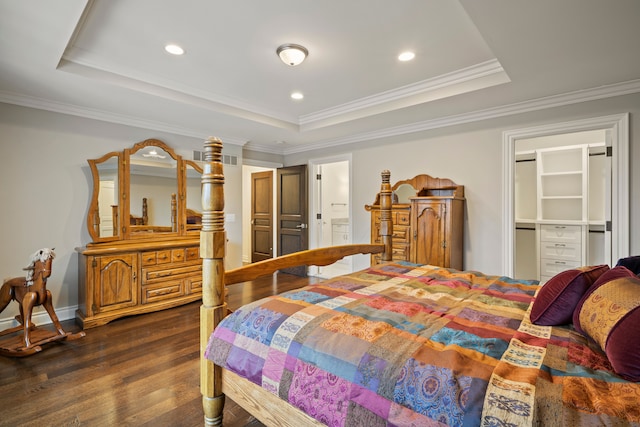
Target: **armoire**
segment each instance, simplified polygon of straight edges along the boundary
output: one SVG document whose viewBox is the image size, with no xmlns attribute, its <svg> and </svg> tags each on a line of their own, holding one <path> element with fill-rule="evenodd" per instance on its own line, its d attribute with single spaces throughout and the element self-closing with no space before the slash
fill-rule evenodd
<svg viewBox="0 0 640 427">
<path fill-rule="evenodd" d="M 393 194 L 392 215 L 393 230 L 392 241 L 392 259 L 458 269 L 463 269 L 463 242 L 464 220 L 464 187 L 447 178 L 434 178 L 426 174 L 422 174 L 410 179 L 396 182 L 392 187 Z M 371 213 L 371 243 L 380 243 L 380 196 L 378 193 L 372 205 L 365 205 L 365 209 Z M 372 265 L 380 262 L 380 254 L 373 254 L 371 260 Z"/>
<path fill-rule="evenodd" d="M 606 219 L 608 157 L 603 130 L 572 136 L 560 144 L 562 136 L 540 138 L 523 145 L 516 151 L 515 186 L 516 248 L 515 278 L 539 279 L 542 284 L 561 271 L 584 265 L 603 264 L 606 258 L 606 232 L 608 225 Z"/>
</svg>

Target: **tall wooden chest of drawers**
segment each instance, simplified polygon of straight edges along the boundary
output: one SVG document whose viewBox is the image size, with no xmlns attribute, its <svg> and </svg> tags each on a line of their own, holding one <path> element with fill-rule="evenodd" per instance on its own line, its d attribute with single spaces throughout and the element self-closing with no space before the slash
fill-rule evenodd
<svg viewBox="0 0 640 427">
<path fill-rule="evenodd" d="M 392 214 L 391 218 L 393 226 L 392 243 L 392 260 L 402 260 L 422 264 L 428 264 L 459 269 L 463 269 L 464 187 L 456 184 L 449 179 L 433 178 L 428 175 L 419 175 L 409 180 L 399 181 L 392 186 L 393 196 Z M 371 243 L 381 243 L 380 232 L 380 207 L 378 195 L 372 205 L 366 205 L 365 209 L 371 212 Z M 370 262 L 375 265 L 381 261 L 381 254 L 373 254 Z"/>
</svg>

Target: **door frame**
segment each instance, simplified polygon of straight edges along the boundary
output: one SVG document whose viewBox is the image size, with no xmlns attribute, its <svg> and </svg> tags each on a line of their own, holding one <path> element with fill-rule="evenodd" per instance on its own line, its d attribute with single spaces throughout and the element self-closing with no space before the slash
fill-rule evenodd
<svg viewBox="0 0 640 427">
<path fill-rule="evenodd" d="M 505 275 L 512 277 L 515 270 L 515 144 L 518 139 L 531 138 L 567 133 L 595 130 L 606 130 L 610 132 L 612 145 L 611 210 L 612 231 L 611 236 L 612 243 L 611 254 L 612 262 L 620 258 L 629 256 L 629 162 L 628 158 L 629 144 L 629 113 L 619 114 L 525 128 L 505 131 L 503 133 L 502 167 L 503 241 L 502 268 Z"/>
<path fill-rule="evenodd" d="M 353 217 L 353 188 L 352 153 L 345 153 L 332 156 L 310 159 L 308 161 L 309 180 L 308 178 L 309 188 L 308 193 L 310 197 L 309 210 L 309 249 L 319 248 L 319 225 L 315 215 L 322 210 L 319 189 L 315 176 L 320 165 L 346 161 L 348 166 L 349 192 L 349 205 L 348 209 L 349 225 L 349 236 L 353 236 L 353 225 L 351 220 Z M 309 275 L 319 275 L 319 268 L 315 266 L 311 266 L 309 270 Z"/>
<path fill-rule="evenodd" d="M 274 207 L 276 203 L 276 183 L 275 176 L 277 168 L 283 167 L 282 163 L 263 161 L 243 158 L 242 169 L 243 167 L 242 175 L 243 179 L 242 188 L 242 240 L 241 259 L 243 264 L 249 264 L 251 261 L 251 242 L 250 238 L 251 234 L 250 214 L 251 204 L 251 182 L 249 169 L 245 169 L 245 167 L 252 168 L 259 168 L 263 170 L 269 169 L 274 171 Z M 277 239 L 274 231 L 274 238 L 273 247 L 274 253 L 277 253 Z M 274 214 L 272 225 L 276 230 L 276 219 Z M 246 176 L 247 171 L 249 176 Z"/>
</svg>

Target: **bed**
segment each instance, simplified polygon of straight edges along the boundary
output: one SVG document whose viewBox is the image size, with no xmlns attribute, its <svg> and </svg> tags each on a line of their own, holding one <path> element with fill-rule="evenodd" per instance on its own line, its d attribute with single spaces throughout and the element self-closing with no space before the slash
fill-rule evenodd
<svg viewBox="0 0 640 427">
<path fill-rule="evenodd" d="M 391 260 L 391 190 L 388 171 L 381 173 L 381 245 L 347 245 L 292 254 L 224 272 L 225 250 L 222 143 L 212 137 L 205 142 L 202 187 L 203 210 L 200 252 L 203 259 L 203 303 L 201 307 L 201 387 L 206 425 L 221 425 L 225 394 L 267 425 L 299 426 L 306 425 L 354 426 L 414 425 L 419 426 L 640 425 L 640 289 L 640 280 L 625 267 L 587 266 L 562 273 L 542 287 L 536 282 Z M 351 274 L 249 304 L 229 314 L 224 299 L 225 285 L 249 280 L 294 265 L 327 265 L 345 256 L 359 253 L 382 253 L 382 263 Z"/>
</svg>

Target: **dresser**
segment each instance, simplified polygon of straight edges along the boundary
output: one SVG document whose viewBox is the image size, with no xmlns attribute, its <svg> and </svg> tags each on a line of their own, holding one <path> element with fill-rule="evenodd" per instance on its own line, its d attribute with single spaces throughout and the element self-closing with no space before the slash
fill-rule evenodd
<svg viewBox="0 0 640 427">
<path fill-rule="evenodd" d="M 88 160 L 93 180 L 93 191 L 87 218 L 87 229 L 92 241 L 76 250 L 78 254 L 78 308 L 75 318 L 84 329 L 99 326 L 121 317 L 161 310 L 198 300 L 202 294 L 202 261 L 200 257 L 200 240 L 201 216 L 198 210 L 200 205 L 202 168 L 195 162 L 184 159 L 162 141 L 151 139 L 137 143 L 121 152 L 110 152 L 99 158 Z"/>
<path fill-rule="evenodd" d="M 463 240 L 465 199 L 464 194 L 464 186 L 458 185 L 449 179 L 437 178 L 422 174 L 411 179 L 396 182 L 392 187 L 393 194 L 392 217 L 393 228 L 392 243 L 392 259 L 459 269 L 463 269 Z M 371 214 L 371 243 L 380 243 L 380 213 L 379 194 L 373 204 L 364 206 Z M 371 260 L 372 264 L 380 263 L 381 255 L 373 254 Z"/>
<path fill-rule="evenodd" d="M 199 255 L 199 239 L 173 240 L 164 241 L 127 243 L 120 245 L 116 245 L 79 248 L 79 307 L 75 317 L 85 329 L 105 324 L 112 320 L 129 315 L 149 312 L 184 304 L 201 298 L 202 278 L 202 262 Z"/>
</svg>

